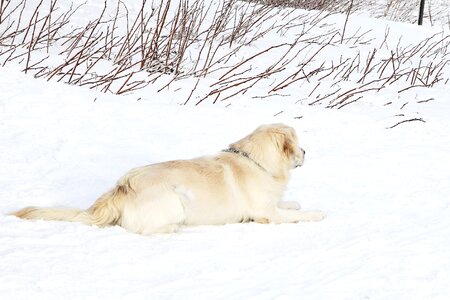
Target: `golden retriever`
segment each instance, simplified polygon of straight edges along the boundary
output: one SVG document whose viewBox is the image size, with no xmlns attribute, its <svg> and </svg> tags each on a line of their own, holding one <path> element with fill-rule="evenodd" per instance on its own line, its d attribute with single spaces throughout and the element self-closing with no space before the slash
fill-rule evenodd
<svg viewBox="0 0 450 300">
<path fill-rule="evenodd" d="M 131 232 L 145 234 L 174 232 L 181 226 L 225 224 L 252 221 L 263 223 L 289 223 L 303 221 L 319 221 L 325 217 L 321 211 L 300 211 L 298 202 L 282 202 L 282 197 L 288 182 L 290 170 L 303 164 L 305 151 L 297 145 L 297 136 L 293 128 L 281 124 L 262 125 L 252 133 L 231 145 L 216 156 L 195 158 L 190 160 L 178 160 L 159 163 L 136 168 L 129 171 L 119 180 L 114 188 L 104 194 L 87 210 L 44 208 L 27 207 L 12 214 L 23 219 L 38 219 L 81 222 L 87 224 L 101 226 L 119 225 Z"/>
</svg>

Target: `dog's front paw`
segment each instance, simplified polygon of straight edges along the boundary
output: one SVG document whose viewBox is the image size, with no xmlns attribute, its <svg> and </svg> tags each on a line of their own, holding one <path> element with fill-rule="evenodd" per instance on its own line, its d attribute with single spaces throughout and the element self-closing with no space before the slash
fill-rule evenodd
<svg viewBox="0 0 450 300">
<path fill-rule="evenodd" d="M 281 201 L 278 203 L 278 207 L 280 208 L 287 209 L 300 210 L 301 208 L 300 204 L 298 202 L 292 201 Z"/>
<path fill-rule="evenodd" d="M 315 211 L 308 211 L 309 217 L 311 222 L 312 221 L 319 221 L 323 220 L 326 216 L 327 215 L 323 212 L 318 210 L 313 210 Z"/>
</svg>

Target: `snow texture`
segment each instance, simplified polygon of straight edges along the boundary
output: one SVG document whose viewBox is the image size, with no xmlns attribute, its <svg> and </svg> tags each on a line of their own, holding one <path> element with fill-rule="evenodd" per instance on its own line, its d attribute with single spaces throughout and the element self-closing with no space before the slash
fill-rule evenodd
<svg viewBox="0 0 450 300">
<path fill-rule="evenodd" d="M 157 92 L 151 88 L 125 96 L 117 96 L 26 76 L 13 66 L 4 66 L 0 71 L 0 299 L 9 299 L 347 299 L 448 299 L 450 292 L 450 119 L 449 87 L 417 89 L 403 101 L 409 103 L 398 117 L 398 108 L 382 105 L 392 97 L 390 91 L 382 91 L 373 97 L 338 110 L 296 103 L 298 98 L 282 96 L 265 101 L 256 101 L 244 95 L 230 106 L 219 105 L 182 106 L 173 91 Z M 285 199 L 299 202 L 303 209 L 320 209 L 328 214 L 323 222 L 275 225 L 251 223 L 184 228 L 176 234 L 143 236 L 130 233 L 119 227 L 102 229 L 74 223 L 21 220 L 6 214 L 28 205 L 86 208 L 130 168 L 166 160 L 188 158 L 216 153 L 262 124 L 283 122 L 297 129 L 301 146 L 306 150 L 305 166 L 294 170 Z M 389 23 L 399 31 L 410 31 L 415 25 Z M 413 121 L 387 128 L 409 118 L 420 118 L 427 122 Z"/>
</svg>

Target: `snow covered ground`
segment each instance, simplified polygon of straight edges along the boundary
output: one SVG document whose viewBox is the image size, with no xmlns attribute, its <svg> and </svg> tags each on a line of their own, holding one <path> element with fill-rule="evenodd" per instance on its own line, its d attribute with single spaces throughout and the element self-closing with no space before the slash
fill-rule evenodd
<svg viewBox="0 0 450 300">
<path fill-rule="evenodd" d="M 0 299 L 7 299 L 366 299 L 448 299 L 450 294 L 450 155 L 450 88 L 446 86 L 414 89 L 394 99 L 394 91 L 387 89 L 339 110 L 302 104 L 295 95 L 274 97 L 265 102 L 243 95 L 231 105 L 205 103 L 199 106 L 180 106 L 193 87 L 188 86 L 181 97 L 171 88 L 159 93 L 151 87 L 122 97 L 92 90 L 34 78 L 18 71 L 18 67 L 11 64 L 0 68 Z M 240 224 L 186 228 L 175 234 L 147 236 L 131 234 L 119 227 L 101 229 L 73 223 L 20 220 L 5 214 L 28 205 L 87 207 L 128 169 L 149 163 L 216 153 L 263 123 L 284 122 L 296 128 L 302 146 L 307 152 L 304 167 L 294 170 L 285 199 L 298 201 L 304 209 L 321 209 L 328 216 L 323 222 L 279 225 Z M 388 23 L 400 33 L 415 29 L 414 25 Z M 390 129 L 386 128 L 412 118 L 425 120 L 407 122 Z M 393 105 L 383 105 L 395 100 Z"/>
</svg>

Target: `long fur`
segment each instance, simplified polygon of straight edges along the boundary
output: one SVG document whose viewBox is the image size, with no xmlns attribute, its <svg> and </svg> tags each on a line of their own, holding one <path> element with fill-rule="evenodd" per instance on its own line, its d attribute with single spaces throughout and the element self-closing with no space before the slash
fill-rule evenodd
<svg viewBox="0 0 450 300">
<path fill-rule="evenodd" d="M 21 218 L 79 222 L 90 225 L 104 226 L 119 225 L 132 232 L 144 234 L 173 232 L 183 225 L 200 225 L 233 223 L 251 220 L 262 223 L 272 222 L 277 223 L 305 221 L 317 221 L 324 218 L 324 214 L 319 211 L 300 212 L 297 202 L 280 202 L 288 181 L 290 169 L 303 164 L 304 152 L 297 144 L 297 137 L 294 129 L 282 124 L 259 126 L 253 133 L 234 143 L 229 146 L 248 154 L 248 158 L 235 153 L 222 152 L 215 156 L 165 162 L 132 169 L 121 178 L 113 189 L 105 193 L 88 210 L 28 207 L 11 214 Z"/>
<path fill-rule="evenodd" d="M 121 207 L 127 196 L 127 189 L 120 185 L 102 195 L 89 209 L 84 211 L 76 209 L 58 208 L 48 208 L 28 207 L 20 210 L 12 214 L 19 218 L 28 219 L 38 219 L 58 221 L 64 221 L 79 222 L 90 225 L 96 225 L 101 227 L 111 225 L 115 225 L 120 220 L 121 212 Z"/>
</svg>

